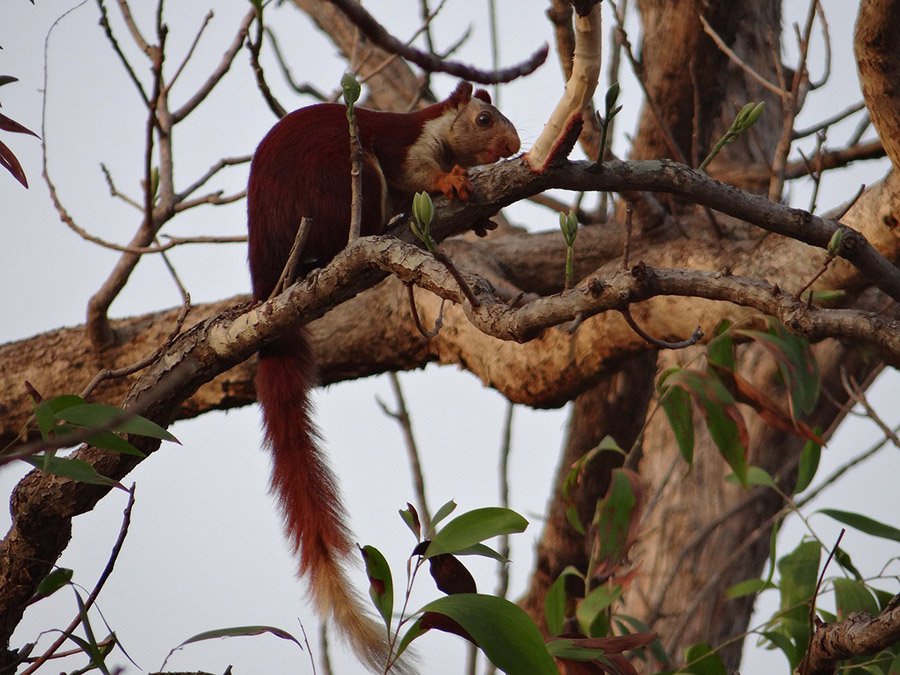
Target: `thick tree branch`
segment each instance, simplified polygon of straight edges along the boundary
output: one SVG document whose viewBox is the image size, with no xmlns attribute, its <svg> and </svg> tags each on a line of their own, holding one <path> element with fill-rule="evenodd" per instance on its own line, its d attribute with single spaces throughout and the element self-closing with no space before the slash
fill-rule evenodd
<svg viewBox="0 0 900 675">
<path fill-rule="evenodd" d="M 831 675 L 837 671 L 841 661 L 857 656 L 869 656 L 896 645 L 900 638 L 900 596 L 895 596 L 885 609 L 874 618 L 865 613 L 853 613 L 837 623 L 817 626 L 806 655 L 798 668 L 798 672 L 808 675 Z"/>
</svg>

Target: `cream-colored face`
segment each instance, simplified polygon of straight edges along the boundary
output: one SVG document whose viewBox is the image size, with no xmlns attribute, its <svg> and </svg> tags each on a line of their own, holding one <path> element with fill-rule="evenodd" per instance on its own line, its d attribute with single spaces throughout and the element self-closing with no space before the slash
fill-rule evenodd
<svg viewBox="0 0 900 675">
<path fill-rule="evenodd" d="M 459 164 L 463 166 L 471 166 L 494 163 L 500 159 L 514 154 L 520 149 L 520 141 L 513 124 L 492 105 L 477 98 L 471 98 L 453 125 L 453 149 Z"/>
</svg>

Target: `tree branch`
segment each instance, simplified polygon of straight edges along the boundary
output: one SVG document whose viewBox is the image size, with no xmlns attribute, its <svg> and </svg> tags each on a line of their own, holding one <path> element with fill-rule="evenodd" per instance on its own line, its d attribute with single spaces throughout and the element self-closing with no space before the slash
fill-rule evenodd
<svg viewBox="0 0 900 675">
<path fill-rule="evenodd" d="M 837 669 L 841 661 L 857 656 L 871 655 L 897 644 L 900 639 L 900 596 L 895 596 L 884 610 L 874 618 L 865 613 L 853 613 L 837 623 L 825 625 L 818 625 L 807 652 L 797 671 L 809 675 L 832 675 Z"/>
<path fill-rule="evenodd" d="M 482 84 L 491 84 L 510 81 L 533 72 L 547 59 L 548 49 L 546 44 L 535 52 L 525 61 L 520 64 L 499 70 L 483 71 L 462 63 L 444 60 L 435 55 L 420 51 L 405 44 L 386 31 L 382 25 L 357 2 L 353 0 L 328 0 L 340 9 L 359 29 L 372 42 L 389 52 L 399 55 L 429 72 L 443 72 Z"/>
</svg>

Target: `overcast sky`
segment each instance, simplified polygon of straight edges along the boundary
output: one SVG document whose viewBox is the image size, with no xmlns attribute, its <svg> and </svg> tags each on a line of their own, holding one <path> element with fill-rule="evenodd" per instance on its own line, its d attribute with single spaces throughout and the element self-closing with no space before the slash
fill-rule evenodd
<svg viewBox="0 0 900 675">
<path fill-rule="evenodd" d="M 260 448 L 259 417 L 255 406 L 173 425 L 182 446 L 166 445 L 125 480 L 138 485 L 132 528 L 115 572 L 100 598 L 99 606 L 133 659 L 145 670 L 158 668 L 169 649 L 195 633 L 219 627 L 252 624 L 276 625 L 299 636 L 301 621 L 318 653 L 318 623 L 305 603 L 267 486 L 269 459 Z M 98 164 L 106 163 L 121 191 L 138 196 L 142 162 L 143 112 L 134 89 L 98 27 L 97 5 L 90 1 L 62 20 L 49 43 L 46 138 L 51 172 L 67 209 L 91 233 L 123 243 L 129 239 L 140 217 L 133 208 L 111 198 Z M 32 186 L 27 192 L 5 174 L 0 175 L 0 221 L 6 241 L 0 249 L 2 342 L 83 321 L 86 300 L 101 284 L 119 255 L 82 240 L 59 221 L 40 176 L 40 146 L 34 138 L 4 134 L 2 139 L 18 154 Z M 394 405 L 387 378 L 377 377 L 316 392 L 317 417 L 358 538 L 383 550 L 400 580 L 412 540 L 396 513 L 413 495 L 400 432 L 375 403 L 378 398 Z M 426 471 L 431 509 L 454 497 L 461 511 L 498 503 L 496 467 L 505 404 L 501 397 L 457 369 L 429 367 L 427 371 L 402 375 Z M 176 180 L 184 186 L 221 157 L 249 154 L 275 120 L 256 93 L 245 53 L 241 53 L 221 86 L 175 134 Z M 511 505 L 532 521 L 526 533 L 513 539 L 513 596 L 524 588 L 568 412 L 516 409 L 513 436 Z M 0 89 L 3 113 L 40 132 L 44 39 L 51 24 L 71 3 L 5 0 L 0 9 L 0 72 L 21 79 Z M 248 5 L 244 2 L 170 2 L 169 64 L 178 63 L 210 5 L 217 13 L 172 96 L 182 102 L 224 51 Z M 188 647 L 169 662 L 170 669 L 221 671 L 233 663 L 236 673 L 310 672 L 307 656 L 289 643 L 265 636 Z M 244 245 L 177 248 L 171 257 L 196 304 L 248 291 Z M 895 522 L 900 503 L 896 488 L 896 449 L 887 449 L 880 458 L 851 473 L 819 503 Z M 335 88 L 343 69 L 333 47 L 291 7 L 270 10 L 295 76 L 327 91 Z M 92 588 L 119 528 L 125 495 L 115 490 L 91 513 L 76 519 L 73 541 L 59 564 L 76 569 L 75 581 Z M 848 44 L 855 2 L 823 1 L 829 15 L 835 53 L 833 85 L 808 106 L 799 123 L 801 127 L 860 100 Z M 563 87 L 553 56 L 537 74 L 503 88 L 500 106 L 518 127 L 525 150 L 536 137 Z M 553 38 L 542 1 L 499 0 L 502 63 L 514 63 Z M 178 305 L 179 296 L 158 257 L 143 260 L 111 311 L 117 317 Z M 440 47 L 449 45 L 470 21 L 475 32 L 457 57 L 484 67 L 489 64 L 485 4 L 455 1 L 437 23 Z M 198 209 L 174 221 L 169 234 L 233 234 L 245 232 L 244 204 Z M 77 609 L 67 590 L 31 609 L 15 637 L 16 646 L 34 639 L 38 631 L 68 624 Z M 876 441 L 880 434 L 868 420 L 850 420 L 825 451 L 820 476 Z M 819 202 L 824 209 L 838 204 L 885 173 L 884 161 L 826 177 Z M 463 642 L 456 637 L 430 634 L 419 642 L 430 674 L 459 674 Z M 875 574 L 898 549 L 851 530 L 842 543 L 864 574 Z M 385 0 L 366 4 L 401 37 L 417 28 L 418 2 Z M 885 374 L 870 396 L 889 425 L 899 422 L 897 373 Z M 744 675 L 786 670 L 782 657 L 755 648 L 750 639 Z M 556 228 L 554 213 L 515 207 L 511 217 L 533 229 Z M 637 86 L 625 76 L 621 131 L 630 132 L 638 111 Z M 111 6 L 114 28 L 142 78 L 148 71 Z M 213 184 L 231 193 L 246 184 L 246 165 L 226 171 Z M 796 518 L 787 524 L 779 544 L 786 552 L 806 532 Z M 833 542 L 838 528 L 821 515 L 811 520 L 823 542 Z M 287 108 L 305 104 L 279 83 L 273 66 L 269 79 Z M 481 591 L 494 589 L 493 563 L 475 565 Z M 0 493 L 7 495 L 23 468 L 0 469 Z M 810 183 L 798 180 L 791 187 L 793 204 L 805 207 Z M 335 655 L 336 673 L 361 672 L 345 655 Z M 135 3 L 140 24 L 150 30 L 149 3 Z M 443 96 L 456 84 L 450 77 L 437 76 L 434 89 Z M 434 597 L 426 577 L 411 607 Z M 853 122 L 833 131 L 829 142 L 837 145 L 853 128 Z M 790 0 L 790 22 L 799 18 L 807 3 Z M 813 72 L 820 73 L 821 49 L 813 47 Z M 625 138 L 616 138 L 616 149 L 625 152 Z"/>
</svg>

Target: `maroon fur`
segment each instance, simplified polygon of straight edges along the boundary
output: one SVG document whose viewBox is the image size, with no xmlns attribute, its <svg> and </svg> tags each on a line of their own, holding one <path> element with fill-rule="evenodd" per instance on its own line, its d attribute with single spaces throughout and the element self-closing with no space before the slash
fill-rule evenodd
<svg viewBox="0 0 900 675">
<path fill-rule="evenodd" d="M 344 105 L 320 104 L 298 110 L 284 117 L 261 142 L 252 161 L 248 190 L 249 258 L 254 300 L 267 300 L 280 276 L 303 215 L 313 220 L 303 255 L 302 272 L 327 264 L 347 243 L 351 199 L 348 125 Z M 311 420 L 309 390 L 315 383 L 315 368 L 305 328 L 298 328 L 260 350 L 256 381 L 257 395 L 263 410 L 267 442 L 273 453 L 272 486 L 281 503 L 286 529 L 295 547 L 301 549 L 301 573 L 315 570 L 318 559 L 349 554 L 351 546 L 334 478 L 316 444 L 317 434 Z M 355 110 L 364 158 L 362 224 L 363 235 L 378 233 L 392 213 L 382 213 L 382 185 L 373 160 L 381 167 L 389 183 L 401 172 L 407 150 L 420 136 L 423 124 L 471 97 L 471 85 L 460 85 L 448 100 L 409 115 L 359 109 Z M 391 193 L 392 212 L 407 208 L 411 195 Z"/>
</svg>

